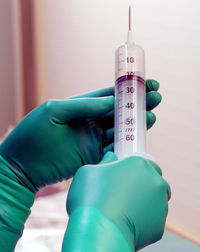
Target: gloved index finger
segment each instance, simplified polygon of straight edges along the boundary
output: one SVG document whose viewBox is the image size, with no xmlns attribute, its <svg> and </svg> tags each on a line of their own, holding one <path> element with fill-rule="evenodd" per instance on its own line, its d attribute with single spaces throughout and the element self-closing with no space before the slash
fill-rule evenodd
<svg viewBox="0 0 200 252">
<path fill-rule="evenodd" d="M 114 86 L 106 88 L 98 90 L 97 90 L 90 92 L 74 96 L 67 98 L 67 99 L 87 97 L 101 97 L 110 96 L 114 96 Z"/>
<path fill-rule="evenodd" d="M 60 124 L 66 123 L 70 121 L 86 118 L 89 118 L 101 116 L 104 114 L 108 113 L 109 111 L 113 110 L 114 106 L 114 97 L 112 96 L 107 96 L 107 97 L 85 98 L 80 98 L 61 100 L 56 100 L 48 104 L 51 106 L 51 114 L 54 122 L 57 123 L 62 123 Z"/>
</svg>

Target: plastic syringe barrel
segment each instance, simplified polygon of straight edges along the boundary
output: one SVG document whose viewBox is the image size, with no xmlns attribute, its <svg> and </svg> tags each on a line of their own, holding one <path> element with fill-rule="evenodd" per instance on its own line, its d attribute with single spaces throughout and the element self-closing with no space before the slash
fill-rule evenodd
<svg viewBox="0 0 200 252">
<path fill-rule="evenodd" d="M 127 43 L 117 49 L 116 54 L 115 99 L 115 129 L 114 150 L 117 155 L 119 159 L 127 156 L 136 155 L 147 157 L 146 150 L 146 107 L 145 64 L 145 54 L 143 49 L 133 43 Z"/>
</svg>

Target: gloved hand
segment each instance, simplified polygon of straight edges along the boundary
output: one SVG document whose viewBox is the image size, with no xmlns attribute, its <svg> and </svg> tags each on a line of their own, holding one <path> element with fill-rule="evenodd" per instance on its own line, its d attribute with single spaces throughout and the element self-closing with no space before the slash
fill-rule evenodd
<svg viewBox="0 0 200 252">
<path fill-rule="evenodd" d="M 75 175 L 70 188 L 67 201 L 67 209 L 69 216 L 69 221 L 63 244 L 62 252 L 80 252 L 85 251 L 90 252 L 125 252 L 136 251 L 162 238 L 168 209 L 168 201 L 170 197 L 170 188 L 166 181 L 161 177 L 162 173 L 160 168 L 154 163 L 139 157 L 130 157 L 117 161 L 116 155 L 109 151 L 98 165 L 87 165 L 80 168 Z"/>
<path fill-rule="evenodd" d="M 113 148 L 113 128 L 114 88 L 108 88 L 63 100 L 54 100 L 46 102 L 32 111 L 21 121 L 0 146 L 0 244 L 1 250 L 6 252 L 13 251 L 16 243 L 22 234 L 24 223 L 30 212 L 30 208 L 33 204 L 35 193 L 42 187 L 70 177 L 74 174 L 78 168 L 85 164 L 94 163 L 98 163 L 106 151 Z M 161 102 L 161 95 L 157 92 L 159 85 L 154 79 L 147 81 L 147 109 L 151 110 Z M 149 111 L 147 113 L 147 122 L 148 128 L 152 126 L 155 121 L 155 115 Z"/>
<path fill-rule="evenodd" d="M 113 136 L 114 132 L 113 128 L 114 88 L 108 88 L 106 89 L 97 91 L 70 99 L 49 101 L 36 108 L 23 119 L 0 146 L 0 155 L 9 163 L 12 170 L 19 178 L 26 187 L 35 192 L 47 184 L 52 184 L 72 176 L 78 168 L 85 164 L 98 163 L 102 158 L 104 151 L 112 150 L 113 146 Z M 157 92 L 151 90 L 158 90 L 159 84 L 155 81 L 149 80 L 147 83 L 147 109 L 151 109 L 157 105 L 161 100 L 161 95 Z M 155 121 L 155 116 L 149 111 L 147 115 L 147 123 L 149 128 Z"/>
</svg>

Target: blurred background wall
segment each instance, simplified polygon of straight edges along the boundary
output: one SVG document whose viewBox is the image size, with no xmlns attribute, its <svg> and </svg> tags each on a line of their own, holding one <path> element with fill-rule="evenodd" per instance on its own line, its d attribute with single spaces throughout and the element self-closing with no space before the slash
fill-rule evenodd
<svg viewBox="0 0 200 252">
<path fill-rule="evenodd" d="M 7 129 L 8 125 L 14 124 L 15 120 L 14 103 L 14 74 L 13 51 L 13 41 L 12 18 L 12 6 L 11 1 L 1 1 L 0 2 L 0 119 L 0 137 Z"/>
<path fill-rule="evenodd" d="M 36 98 L 31 106 L 36 106 L 46 99 L 53 98 L 63 98 L 75 94 L 109 86 L 114 85 L 114 54 L 117 47 L 125 42 L 128 25 L 127 21 L 129 0 L 112 0 L 108 1 L 102 0 L 64 0 L 22 1 L 0 0 L 1 26 L 0 61 L 1 70 L 0 81 L 0 134 L 5 131 L 7 125 L 14 122 L 15 117 L 17 122 L 25 113 L 26 103 L 19 105 L 22 100 L 28 101 L 31 95 L 29 91 L 24 99 L 24 89 L 31 84 Z M 135 41 L 146 50 L 146 78 L 154 78 L 160 82 L 160 91 L 163 97 L 162 103 L 155 111 L 157 118 L 156 124 L 148 133 L 148 150 L 155 157 L 172 189 L 168 221 L 168 228 L 200 244 L 200 162 L 198 158 L 200 147 L 200 133 L 199 129 L 200 115 L 198 110 L 200 106 L 199 91 L 200 79 L 199 75 L 200 59 L 200 2 L 196 0 L 147 0 L 135 0 L 134 22 Z M 23 29 L 23 25 L 30 17 L 32 21 L 32 32 L 34 36 L 29 37 L 17 36 Z M 30 56 L 28 52 L 24 53 L 27 45 L 32 53 L 34 65 L 30 66 L 21 63 L 21 58 L 26 59 Z M 13 32 L 10 31 L 11 25 L 9 10 L 10 3 L 14 9 L 19 8 L 18 12 L 14 11 L 12 26 L 16 28 Z M 22 18 L 22 10 L 30 7 L 31 15 Z M 24 78 L 24 72 L 30 71 L 34 72 L 35 83 L 31 76 Z M 20 49 L 15 47 L 16 39 Z M 23 44 L 27 37 L 29 42 Z M 20 106 L 14 106 L 14 101 Z M 12 55 L 15 59 L 13 64 Z"/>
</svg>

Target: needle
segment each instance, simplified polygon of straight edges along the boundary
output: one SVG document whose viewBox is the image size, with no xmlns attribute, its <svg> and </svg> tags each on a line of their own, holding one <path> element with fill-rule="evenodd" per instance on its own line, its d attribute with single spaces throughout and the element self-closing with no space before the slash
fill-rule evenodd
<svg viewBox="0 0 200 252">
<path fill-rule="evenodd" d="M 130 3 L 129 8 L 129 29 L 128 33 L 127 42 L 132 43 L 133 43 L 133 39 L 132 24 L 132 6 Z"/>
<path fill-rule="evenodd" d="M 131 31 L 131 4 L 129 7 L 129 31 Z"/>
</svg>

